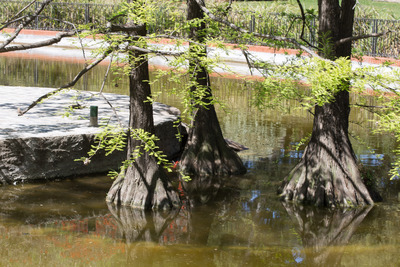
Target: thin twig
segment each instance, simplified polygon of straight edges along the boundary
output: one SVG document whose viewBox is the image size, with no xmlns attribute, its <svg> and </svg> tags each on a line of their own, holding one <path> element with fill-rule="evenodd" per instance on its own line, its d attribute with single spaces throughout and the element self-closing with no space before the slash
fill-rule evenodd
<svg viewBox="0 0 400 267">
<path fill-rule="evenodd" d="M 38 42 L 30 44 L 26 44 L 16 45 L 0 48 L 0 53 L 1 53 L 24 50 L 42 47 L 51 45 L 59 42 L 62 38 L 74 36 L 77 33 L 73 32 L 60 32 L 53 38 Z"/>
<path fill-rule="evenodd" d="M 164 38 L 168 39 L 177 40 L 189 43 L 190 44 L 195 44 L 199 46 L 208 47 L 206 44 L 196 42 L 190 39 L 183 38 L 181 37 L 177 37 L 172 35 L 162 34 L 158 34 L 160 35 L 143 36 L 135 35 L 131 35 L 129 36 L 133 38 L 150 39 L 157 39 Z M 112 32 L 107 34 L 111 34 L 112 36 Z M 116 34 L 118 33 L 113 33 Z"/>
<path fill-rule="evenodd" d="M 137 46 L 131 45 L 130 45 L 126 47 L 126 50 L 133 51 L 137 51 L 145 53 L 153 53 L 157 55 L 178 56 L 180 56 L 184 54 L 184 52 L 180 52 L 166 51 L 155 50 L 143 48 Z"/>
<path fill-rule="evenodd" d="M 380 33 L 375 33 L 364 35 L 358 36 L 354 36 L 345 38 L 338 40 L 335 44 L 335 46 L 338 46 L 348 42 L 354 41 L 362 39 L 365 39 L 373 37 L 380 37 L 385 35 L 391 32 L 391 30 Z"/>
<path fill-rule="evenodd" d="M 356 104 L 358 103 L 354 104 L 351 104 L 351 106 L 366 108 L 372 108 L 370 109 L 379 108 L 377 109 L 390 108 L 387 106 L 382 106 L 368 105 Z"/>
<path fill-rule="evenodd" d="M 311 47 L 316 48 L 315 46 L 310 43 L 306 40 L 304 38 L 304 32 L 306 23 L 306 19 L 304 10 L 303 6 L 300 1 L 301 0 L 296 0 L 301 12 L 302 20 L 302 29 L 300 37 L 301 40 L 305 42 L 305 43 Z"/>
<path fill-rule="evenodd" d="M 42 18 L 46 18 L 50 20 L 58 21 L 72 26 L 73 27 L 75 31 L 77 36 L 80 43 L 80 47 L 81 47 L 84 60 L 87 61 L 86 54 L 84 49 L 84 45 L 83 44 L 82 39 L 79 33 L 80 32 L 74 23 L 67 21 L 50 17 L 46 16 L 43 16 L 39 15 L 38 17 Z"/>
<path fill-rule="evenodd" d="M 14 40 L 19 34 L 23 28 L 31 23 L 43 10 L 52 0 L 46 0 L 46 1 L 42 3 L 32 16 L 28 16 L 26 20 L 18 26 L 12 35 L 5 41 L 4 41 L 2 45 L 0 45 L 0 50 L 4 48 Z"/>
<path fill-rule="evenodd" d="M 274 41 L 280 41 L 290 43 L 314 57 L 321 58 L 319 59 L 328 60 L 323 58 L 317 54 L 311 49 L 301 44 L 293 38 L 289 38 L 287 37 L 270 35 L 257 33 L 258 32 L 251 32 L 232 23 L 228 21 L 216 16 L 209 10 L 205 7 L 201 0 L 195 0 L 203 11 L 212 19 L 215 21 L 219 22 L 241 33 L 250 34 L 251 34 L 257 37 L 263 38 Z"/>
<path fill-rule="evenodd" d="M 101 88 L 99 92 L 99 94 L 106 102 L 110 107 L 112 110 L 118 121 L 118 123 L 122 128 L 123 126 L 123 125 L 114 106 L 111 103 L 106 97 L 103 93 L 103 90 L 105 86 L 105 83 L 109 74 L 113 60 L 113 56 L 114 56 L 112 53 L 111 57 L 106 73 L 103 80 Z"/>
<path fill-rule="evenodd" d="M 17 17 L 24 11 L 36 2 L 38 0 L 34 0 L 29 3 L 29 4 L 24 7 L 12 17 L 7 21 L 4 23 L 2 27 L 0 27 L 0 30 L 2 30 L 9 25 L 13 23 L 23 19 L 27 17 L 28 16 L 23 16 L 17 19 L 14 19 Z"/>
<path fill-rule="evenodd" d="M 99 94 L 102 94 L 103 90 L 105 86 L 105 83 L 112 65 L 114 53 L 113 55 L 112 53 L 109 64 L 107 68 L 106 73 L 103 80 L 102 85 L 100 89 Z"/>
<path fill-rule="evenodd" d="M 10 25 L 11 24 L 18 22 L 27 18 L 28 16 L 26 15 L 21 17 L 20 17 L 11 21 L 9 21 L 1 27 L 0 26 L 0 31 L 4 29 Z"/>
<path fill-rule="evenodd" d="M 64 89 L 74 86 L 79 80 L 82 76 L 96 66 L 101 62 L 113 51 L 114 47 L 109 47 L 107 51 L 99 58 L 83 69 L 76 75 L 72 81 L 40 97 L 31 104 L 25 110 L 21 111 L 20 111 L 18 115 L 21 116 L 28 112 L 31 109 L 44 100 L 50 97 Z"/>
<path fill-rule="evenodd" d="M 242 52 L 246 60 L 249 70 L 251 75 L 253 75 L 252 68 L 253 68 L 252 63 L 251 65 L 248 55 L 248 53 L 245 49 L 241 49 Z"/>
</svg>

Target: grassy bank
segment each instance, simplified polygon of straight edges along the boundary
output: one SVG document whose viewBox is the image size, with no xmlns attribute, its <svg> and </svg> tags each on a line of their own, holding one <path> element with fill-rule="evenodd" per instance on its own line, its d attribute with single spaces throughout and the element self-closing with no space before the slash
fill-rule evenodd
<svg viewBox="0 0 400 267">
<path fill-rule="evenodd" d="M 375 18 L 380 19 L 400 19 L 400 3 L 392 2 L 379 1 L 367 0 L 360 0 L 356 7 L 356 16 L 359 17 Z M 270 10 L 270 12 L 275 12 L 300 13 L 296 0 L 284 0 L 282 1 L 246 1 L 234 2 L 234 8 L 238 10 L 250 10 L 255 11 L 266 10 Z M 304 9 L 314 9 L 316 13 L 318 9 L 317 3 L 319 2 L 316 0 L 301 0 L 303 5 Z"/>
</svg>

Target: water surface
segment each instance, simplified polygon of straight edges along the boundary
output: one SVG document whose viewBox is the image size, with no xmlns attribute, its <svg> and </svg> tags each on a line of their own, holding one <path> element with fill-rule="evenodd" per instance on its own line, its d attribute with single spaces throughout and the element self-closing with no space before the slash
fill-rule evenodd
<svg viewBox="0 0 400 267">
<path fill-rule="evenodd" d="M 371 114 L 355 110 L 351 114 L 351 121 L 362 122 L 361 126 L 351 125 L 352 136 L 363 139 L 365 144 L 352 139 L 357 155 L 369 175 L 376 179 L 386 201 L 369 208 L 341 211 L 298 207 L 278 202 L 275 189 L 282 179 L 298 161 L 303 152 L 293 150 L 292 146 L 311 131 L 312 119 L 305 111 L 292 110 L 288 115 L 277 109 L 259 111 L 250 105 L 252 87 L 240 80 L 231 80 L 213 77 L 212 82 L 215 86 L 214 94 L 225 102 L 228 110 L 218 109 L 219 118 L 225 137 L 240 142 L 251 149 L 239 153 L 249 171 L 246 175 L 238 177 L 216 178 L 211 182 L 204 180 L 180 185 L 193 195 L 179 210 L 168 212 L 145 212 L 124 208 L 117 209 L 106 204 L 104 198 L 112 182 L 107 176 L 81 177 L 65 180 L 0 187 L 0 266 L 38 265 L 48 266 L 267 266 L 400 266 L 400 205 L 397 194 L 399 190 L 398 182 L 389 180 L 385 172 L 390 164 L 395 140 L 385 135 L 370 135 L 366 127 L 374 127 L 369 121 Z M 81 63 L 0 57 L 0 84 L 5 85 L 56 87 L 69 81 L 79 70 Z M 77 85 L 78 90 L 97 90 L 101 85 L 106 66 L 101 66 L 97 71 L 92 72 Z M 173 85 L 165 79 L 154 85 L 154 90 L 164 91 L 157 100 L 180 107 L 178 98 L 164 93 Z M 125 80 L 110 79 L 106 84 L 105 91 L 123 94 L 127 92 L 127 84 Z"/>
</svg>

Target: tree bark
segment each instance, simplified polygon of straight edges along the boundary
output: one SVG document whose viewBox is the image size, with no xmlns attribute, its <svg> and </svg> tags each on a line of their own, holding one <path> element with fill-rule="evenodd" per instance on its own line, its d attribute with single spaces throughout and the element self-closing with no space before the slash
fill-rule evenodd
<svg viewBox="0 0 400 267">
<path fill-rule="evenodd" d="M 113 203 L 145 210 L 156 209 L 169 209 L 173 207 L 180 206 L 180 200 L 178 194 L 173 188 L 162 166 L 158 165 L 155 157 L 142 150 L 142 155 L 131 165 L 127 169 L 125 174 L 117 178 L 108 192 L 106 200 Z M 129 74 L 130 110 L 129 128 L 134 129 L 139 128 L 151 134 L 155 133 L 152 104 L 147 101 L 151 94 L 149 82 L 148 62 L 146 54 L 138 51 L 134 51 L 129 53 L 131 70 Z M 133 152 L 137 147 L 141 145 L 141 141 L 133 139 L 128 135 L 128 149 L 127 158 L 130 159 Z M 138 31 L 130 34 L 137 35 L 146 36 L 146 26 L 143 25 Z"/>
<path fill-rule="evenodd" d="M 193 93 L 201 87 L 206 89 L 206 93 L 201 99 L 206 105 L 197 105 L 193 121 L 189 130 L 188 140 L 180 161 L 180 168 L 185 173 L 196 176 L 243 174 L 246 170 L 239 156 L 228 146 L 223 137 L 222 133 L 212 100 L 212 95 L 210 87 L 210 81 L 208 73 L 205 67 L 200 63 L 199 57 L 207 57 L 207 52 L 205 47 L 199 49 L 199 47 L 193 48 L 197 45 L 190 44 L 190 48 L 193 53 L 197 53 L 197 56 L 190 61 L 189 66 L 191 79 L 195 81 L 196 85 L 191 88 Z M 204 13 L 198 4 L 195 0 L 187 0 L 188 7 L 187 20 L 200 19 L 204 19 Z M 200 43 L 204 42 L 205 36 L 204 30 L 206 25 L 202 22 L 199 26 L 190 28 L 190 37 Z"/>
<path fill-rule="evenodd" d="M 373 201 L 362 179 L 355 154 L 348 136 L 348 130 L 350 109 L 349 104 L 349 80 L 346 85 L 336 94 L 334 101 L 321 106 L 316 106 L 311 140 L 305 150 L 302 159 L 284 180 L 280 191 L 282 199 L 321 206 L 340 206 L 344 207 L 353 206 L 372 205 Z M 343 0 L 341 7 L 338 0 L 319 0 L 319 32 L 320 56 L 333 60 L 339 57 L 351 57 L 351 41 L 336 47 L 335 42 L 341 39 L 352 36 L 355 0 Z"/>
</svg>

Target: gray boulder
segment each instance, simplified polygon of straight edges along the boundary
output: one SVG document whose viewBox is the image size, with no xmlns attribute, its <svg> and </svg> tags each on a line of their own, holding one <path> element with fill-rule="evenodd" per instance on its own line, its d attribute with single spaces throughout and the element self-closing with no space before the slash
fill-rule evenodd
<svg viewBox="0 0 400 267">
<path fill-rule="evenodd" d="M 86 156 L 94 142 L 95 135 L 101 131 L 101 127 L 89 127 L 89 107 L 95 105 L 99 107 L 99 126 L 121 123 L 124 128 L 128 123 L 128 107 L 129 97 L 111 94 L 106 94 L 107 98 L 118 112 L 118 119 L 108 104 L 99 97 L 94 96 L 87 92 L 68 91 L 54 97 L 37 106 L 23 116 L 17 116 L 17 108 L 23 109 L 39 96 L 53 89 L 45 88 L 7 87 L 0 87 L 1 92 L 6 91 L 5 98 L 0 100 L 0 113 L 4 116 L 0 122 L 0 183 L 14 183 L 20 181 L 28 181 L 44 179 L 53 179 L 107 172 L 112 169 L 118 169 L 126 155 L 126 151 L 119 151 L 106 157 L 102 151 L 93 157 L 90 163 L 86 165 L 81 161 L 74 160 Z M 184 131 L 183 127 L 175 128 L 174 123 L 179 117 L 180 113 L 178 109 L 164 104 L 154 103 L 154 118 L 156 129 L 156 134 L 160 139 L 159 148 L 171 159 L 180 154 L 182 143 L 176 137 L 177 131 Z M 80 110 L 69 111 L 68 117 L 61 115 L 69 105 L 79 103 Z M 21 97 L 16 97 L 19 93 Z"/>
</svg>

